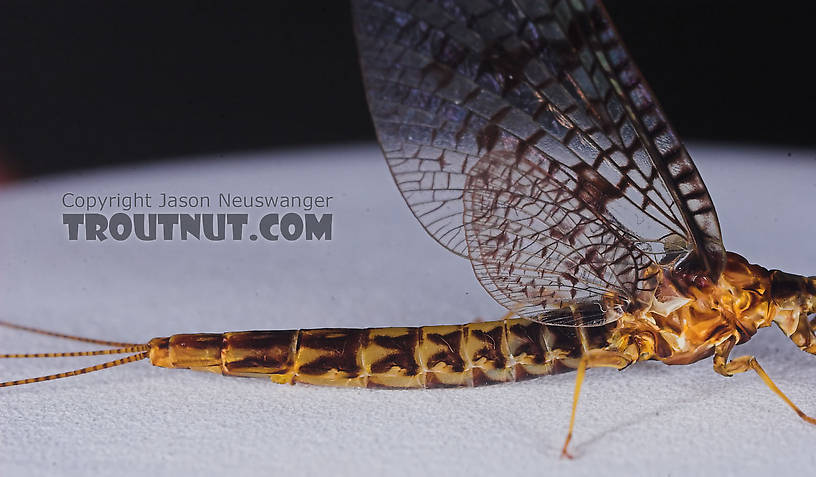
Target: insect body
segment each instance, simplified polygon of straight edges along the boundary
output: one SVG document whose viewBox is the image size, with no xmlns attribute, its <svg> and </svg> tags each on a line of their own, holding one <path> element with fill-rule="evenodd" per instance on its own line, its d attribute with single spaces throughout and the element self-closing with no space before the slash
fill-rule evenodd
<svg viewBox="0 0 816 477">
<path fill-rule="evenodd" d="M 134 353 L 128 358 L 67 373 L 0 384 L 6 386 L 59 378 L 148 358 L 157 366 L 212 371 L 229 375 L 270 377 L 275 382 L 377 387 L 473 386 L 578 370 L 572 418 L 586 367 L 623 368 L 637 361 L 658 360 L 668 364 L 688 364 L 713 355 L 714 371 L 727 376 L 752 369 L 804 419 L 815 424 L 779 391 L 752 356 L 728 360 L 733 347 L 774 322 L 803 350 L 816 355 L 813 321 L 807 316 L 816 312 L 816 279 L 768 270 L 724 250 L 715 209 L 699 173 L 623 45 L 602 5 L 594 0 L 405 2 L 394 0 L 355 0 L 353 4 L 356 35 L 369 107 L 386 162 L 408 206 L 430 235 L 450 251 L 470 260 L 480 283 L 493 298 L 513 312 L 496 322 L 414 328 L 337 329 L 177 335 L 140 344 L 88 341 L 120 347 L 86 354 Z M 3 355 L 7 357 L 67 356 L 61 353 L 41 355 Z"/>
<path fill-rule="evenodd" d="M 147 344 L 113 343 L 56 334 L 56 336 L 125 347 L 95 352 L 7 355 L 1 357 L 50 357 L 90 354 L 135 353 L 128 362 L 148 358 L 155 366 L 213 372 L 233 376 L 270 378 L 279 383 L 369 387 L 418 388 L 470 386 L 517 381 L 577 369 L 583 357 L 589 366 L 623 368 L 637 361 L 658 360 L 668 364 L 688 364 L 715 354 L 715 370 L 728 376 L 734 372 L 725 361 L 733 346 L 749 340 L 757 330 L 775 323 L 803 350 L 816 355 L 816 342 L 807 315 L 816 312 L 816 277 L 807 278 L 749 264 L 740 255 L 729 253 L 726 269 L 717 284 L 706 283 L 700 288 L 664 275 L 650 306 L 627 312 L 613 323 L 591 327 L 548 326 L 532 320 L 507 318 L 497 321 L 456 325 L 407 328 L 329 329 L 231 332 L 220 334 L 182 334 L 152 339 Z M 45 379 L 33 379 L 5 382 L 1 386 L 24 384 Z M 6 326 L 39 332 L 34 329 L 0 322 Z M 569 312 L 579 316 L 579 308 Z"/>
<path fill-rule="evenodd" d="M 567 327 L 549 326 L 525 319 L 512 319 L 463 325 L 408 328 L 330 329 L 279 331 L 257 331 L 217 334 L 188 334 L 152 339 L 148 344 L 151 364 L 169 368 L 187 368 L 237 376 L 269 377 L 276 382 L 345 386 L 413 388 L 480 385 L 520 380 L 576 369 L 583 356 L 588 356 L 588 366 L 622 368 L 636 361 L 659 360 L 667 364 L 688 364 L 715 354 L 715 371 L 728 375 L 734 372 L 725 361 L 732 346 L 749 340 L 758 329 L 776 323 L 801 349 L 816 355 L 816 343 L 806 315 L 816 312 L 816 278 L 806 278 L 751 265 L 737 254 L 729 254 L 726 269 L 719 282 L 699 288 L 691 286 L 681 293 L 682 286 L 668 278 L 659 286 L 652 306 L 626 314 L 614 323 L 595 327 Z"/>
</svg>

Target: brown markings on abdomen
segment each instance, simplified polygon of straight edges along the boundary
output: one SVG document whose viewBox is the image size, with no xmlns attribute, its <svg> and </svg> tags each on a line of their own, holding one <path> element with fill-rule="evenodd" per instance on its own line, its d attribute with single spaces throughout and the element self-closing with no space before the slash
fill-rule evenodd
<svg viewBox="0 0 816 477">
<path fill-rule="evenodd" d="M 515 380 L 514 368 L 510 366 L 510 353 L 507 339 L 505 321 L 498 322 L 476 323 L 465 325 L 465 353 L 469 360 L 471 366 L 472 386 L 478 386 L 511 381 Z"/>
<path fill-rule="evenodd" d="M 221 363 L 221 350 L 223 343 L 223 334 L 210 334 L 200 333 L 198 334 L 180 334 L 174 335 L 169 338 L 168 354 L 169 360 L 173 367 L 184 368 L 193 368 L 220 367 Z"/>
<path fill-rule="evenodd" d="M 334 386 L 416 388 L 474 386 L 522 380 L 569 371 L 577 367 L 582 354 L 580 332 L 590 348 L 604 348 L 612 325 L 582 329 L 566 327 L 550 327 L 521 318 L 503 321 L 414 328 L 330 329 L 275 331 L 254 331 L 218 334 L 177 335 L 152 340 L 151 361 L 158 366 L 211 371 L 233 376 L 268 377 L 279 383 L 303 383 Z"/>
<path fill-rule="evenodd" d="M 356 386 L 365 385 L 362 361 L 362 349 L 368 345 L 368 330 L 356 329 L 319 329 L 315 330 L 302 330 L 295 360 L 295 381 L 318 384 L 325 384 L 326 380 L 333 381 L 338 385 Z"/>
<path fill-rule="evenodd" d="M 419 349 L 426 378 L 426 387 L 449 387 L 468 386 L 472 385 L 472 372 L 466 365 L 466 357 L 463 353 L 464 325 L 452 325 L 450 326 L 431 326 L 421 328 L 422 338 Z"/>
<path fill-rule="evenodd" d="M 369 345 L 363 351 L 363 362 L 366 368 L 367 380 L 366 387 L 391 387 L 408 388 L 425 387 L 418 354 L 421 333 L 419 328 L 376 328 L 367 330 L 369 337 Z"/>
<path fill-rule="evenodd" d="M 298 335 L 298 331 L 249 331 L 249 332 L 224 333 L 224 347 L 222 351 L 222 359 L 224 374 L 244 376 L 280 374 L 284 374 L 292 370 L 295 356 L 294 352 Z"/>
</svg>

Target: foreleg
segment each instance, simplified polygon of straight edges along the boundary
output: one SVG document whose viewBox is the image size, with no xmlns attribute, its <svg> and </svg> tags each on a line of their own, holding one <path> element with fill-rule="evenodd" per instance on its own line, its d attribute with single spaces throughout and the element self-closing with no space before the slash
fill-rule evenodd
<svg viewBox="0 0 816 477">
<path fill-rule="evenodd" d="M 764 370 L 759 364 L 754 356 L 743 356 L 730 360 L 728 359 L 731 351 L 735 345 L 735 339 L 732 338 L 716 346 L 713 362 L 715 372 L 728 377 L 751 370 L 755 371 L 767 386 L 795 411 L 800 418 L 812 424 L 816 424 L 816 419 L 807 415 L 788 398 L 775 384 Z"/>
</svg>

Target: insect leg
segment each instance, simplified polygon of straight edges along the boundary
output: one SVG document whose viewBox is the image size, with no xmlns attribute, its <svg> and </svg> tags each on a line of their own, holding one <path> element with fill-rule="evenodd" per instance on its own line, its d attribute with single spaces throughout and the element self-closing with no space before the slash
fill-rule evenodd
<svg viewBox="0 0 816 477">
<path fill-rule="evenodd" d="M 804 420 L 812 424 L 816 424 L 816 419 L 807 415 L 788 398 L 775 384 L 764 370 L 759 364 L 754 356 L 742 356 L 728 361 L 729 354 L 735 343 L 735 339 L 731 339 L 720 344 L 715 347 L 714 364 L 714 368 L 715 372 L 728 377 L 751 370 L 755 371 L 769 388 L 776 394 Z"/>
<path fill-rule="evenodd" d="M 588 360 L 586 356 L 582 356 L 577 372 L 571 414 L 568 433 L 562 448 L 561 457 L 572 459 L 573 457 L 568 451 L 567 449 L 572 437 L 574 425 L 577 406 L 581 388 L 585 374 Z"/>
<path fill-rule="evenodd" d="M 633 355 L 630 353 L 597 349 L 592 349 L 584 352 L 578 366 L 577 371 L 569 429 L 561 453 L 561 457 L 572 459 L 573 457 L 568 450 L 568 446 L 572 438 L 577 406 L 580 392 L 587 367 L 611 367 L 619 370 L 628 366 L 632 363 L 637 360 L 637 352 Z M 583 342 L 586 343 L 583 334 L 579 334 Z"/>
</svg>

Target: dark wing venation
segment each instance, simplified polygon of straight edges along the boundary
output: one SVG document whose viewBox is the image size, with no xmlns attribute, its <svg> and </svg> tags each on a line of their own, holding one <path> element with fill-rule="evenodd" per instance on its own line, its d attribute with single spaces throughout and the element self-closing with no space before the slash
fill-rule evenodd
<svg viewBox="0 0 816 477">
<path fill-rule="evenodd" d="M 715 215 L 701 179 L 616 36 L 603 8 L 591 1 L 442 1 L 354 0 L 355 26 L 369 104 L 381 145 L 394 179 L 414 214 L 433 237 L 453 252 L 470 258 L 481 283 L 500 302 L 511 308 L 523 307 L 528 317 L 550 307 L 587 302 L 602 295 L 633 301 L 654 288 L 646 269 L 652 262 L 668 263 L 702 243 L 708 262 L 715 263 L 719 233 Z M 522 173 L 532 183 L 521 187 L 515 178 Z"/>
<path fill-rule="evenodd" d="M 550 2 L 555 4 L 556 19 L 563 30 L 568 33 L 574 51 L 578 51 L 584 70 L 593 71 L 596 84 L 605 82 L 610 87 L 604 95 L 608 100 L 619 99 L 640 143 L 650 158 L 672 198 L 671 206 L 678 208 L 684 220 L 689 237 L 696 246 L 705 270 L 711 278 L 716 279 L 722 271 L 725 263 L 725 251 L 722 244 L 720 227 L 714 206 L 701 177 L 689 154 L 662 111 L 656 97 L 626 49 L 602 4 L 597 0 Z M 523 0 L 532 6 L 535 1 Z M 589 85 L 585 80 L 580 85 Z"/>
<path fill-rule="evenodd" d="M 615 217 L 628 228 L 637 229 L 637 236 L 649 241 L 658 241 L 671 234 L 686 236 L 681 220 L 671 208 L 671 199 L 642 149 L 621 151 L 601 132 L 580 102 L 550 69 L 561 67 L 535 58 L 531 52 L 508 51 L 509 46 L 496 43 L 496 30 L 513 31 L 497 13 L 468 26 L 465 18 L 454 18 L 430 3 L 415 2 L 408 13 L 378 2 L 355 3 L 359 46 L 370 106 L 380 141 L 396 181 L 413 212 L 431 235 L 455 253 L 466 256 L 467 252 L 460 218 L 463 211 L 461 189 L 469 170 L 485 150 L 495 146 L 495 133 L 502 128 L 517 134 L 520 148 L 532 147 L 552 151 L 555 158 L 567 164 L 588 163 L 607 176 L 611 183 L 621 188 L 630 206 Z M 620 127 L 628 142 L 635 144 L 633 128 L 624 124 Z M 526 64 L 514 56 L 527 55 Z M 523 71 L 510 71 L 520 63 Z M 645 209 L 646 214 L 630 210 Z"/>
<path fill-rule="evenodd" d="M 604 315 L 581 322 L 585 326 L 601 325 L 618 318 L 617 311 L 626 308 L 633 299 L 648 301 L 656 285 L 656 270 L 648 270 L 655 262 L 612 226 L 604 222 L 581 196 L 594 192 L 593 175 L 574 179 L 544 155 L 528 154 L 519 162 L 513 153 L 490 152 L 474 167 L 465 195 L 465 224 L 474 271 L 488 292 L 500 303 L 526 317 L 552 324 L 553 315 L 548 315 L 547 310 L 567 307 L 571 304 L 593 302 L 604 296 L 617 307 Z"/>
</svg>

